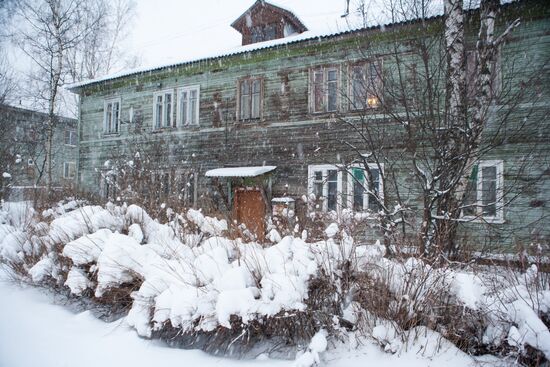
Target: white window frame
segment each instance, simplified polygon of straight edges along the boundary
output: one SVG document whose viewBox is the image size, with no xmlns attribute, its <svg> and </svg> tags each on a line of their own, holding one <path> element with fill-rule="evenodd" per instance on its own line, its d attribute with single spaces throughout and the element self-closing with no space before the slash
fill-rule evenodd
<svg viewBox="0 0 550 367">
<path fill-rule="evenodd" d="M 154 93 L 153 98 L 153 130 L 159 130 L 167 128 L 170 128 L 174 126 L 174 105 L 175 107 L 174 98 L 174 89 L 168 89 Z M 160 125 L 157 125 L 157 100 L 159 96 L 162 97 L 162 111 Z M 171 95 L 171 108 L 170 112 L 169 121 L 166 121 L 166 95 Z"/>
<path fill-rule="evenodd" d="M 348 170 L 347 189 L 347 208 L 353 209 L 354 193 L 353 191 L 354 187 L 354 183 L 355 179 L 353 175 L 353 170 L 358 168 L 364 170 L 364 178 L 368 180 L 368 176 L 366 171 L 364 165 L 359 164 L 355 164 L 350 166 Z M 368 168 L 373 169 L 380 170 L 379 175 L 378 190 L 379 196 L 382 202 L 384 202 L 384 164 L 382 163 L 379 165 L 375 163 L 368 163 Z M 369 194 L 367 190 L 368 188 L 364 182 L 365 191 L 363 197 L 363 208 L 362 212 L 369 211 Z"/>
<path fill-rule="evenodd" d="M 462 219 L 477 222 L 500 223 L 504 223 L 504 181 L 503 160 L 482 160 L 477 163 L 476 192 L 475 215 L 462 215 Z M 483 184 L 482 169 L 485 167 L 496 167 L 496 215 L 494 216 L 483 214 L 483 205 L 482 201 L 483 189 Z"/>
<path fill-rule="evenodd" d="M 318 67 L 310 68 L 309 73 L 309 103 L 309 110 L 311 114 L 334 113 L 341 110 L 341 100 L 340 96 L 341 80 L 341 71 L 339 66 L 330 65 Z M 323 99 L 323 108 L 319 110 L 316 110 L 315 101 L 315 75 L 318 71 L 323 73 L 322 85 Z M 329 100 L 329 88 L 328 73 L 335 70 L 336 74 L 336 106 L 334 110 L 328 110 Z"/>
<path fill-rule="evenodd" d="M 65 135 L 68 131 L 69 135 L 69 143 L 68 143 L 65 141 L 65 145 L 69 146 L 73 146 L 73 147 L 77 145 L 77 141 L 76 130 L 71 129 L 67 129 L 66 131 L 65 129 Z M 74 135 L 75 144 L 71 144 L 72 140 L 73 140 L 72 138 Z M 65 140 L 65 136 L 64 135 L 64 140 Z"/>
<path fill-rule="evenodd" d="M 64 179 L 74 179 L 76 175 L 76 163 L 74 162 L 64 162 L 63 167 L 63 175 Z M 71 172 L 71 165 L 72 167 L 72 175 L 69 175 L 67 174 Z"/>
<path fill-rule="evenodd" d="M 199 126 L 200 124 L 199 120 L 200 114 L 199 112 L 200 108 L 200 85 L 193 85 L 189 86 L 182 87 L 178 89 L 177 100 L 177 122 L 178 126 Z M 195 123 L 190 123 L 192 115 L 189 108 L 190 104 L 190 92 L 196 91 L 197 95 L 196 102 L 196 109 L 194 119 L 195 117 Z M 187 105 L 186 118 L 186 122 L 183 121 L 182 109 L 183 95 L 185 92 L 187 97 L 186 100 Z"/>
<path fill-rule="evenodd" d="M 342 171 L 341 166 L 330 164 L 321 164 L 319 165 L 308 165 L 308 196 L 314 195 L 314 188 L 315 172 L 322 171 L 323 187 L 323 195 L 321 211 L 326 212 L 328 211 L 328 170 L 337 170 L 337 185 L 336 208 L 337 213 L 342 209 L 343 177 L 344 172 Z"/>
<path fill-rule="evenodd" d="M 109 98 L 104 101 L 104 106 L 103 129 L 103 134 L 120 134 L 121 99 L 119 96 L 114 98 Z M 110 121 L 107 121 L 108 107 L 109 104 L 114 105 L 116 102 L 118 105 L 118 117 L 114 123 L 114 129 L 113 126 L 113 119 L 112 108 L 111 111 L 111 116 Z"/>
</svg>

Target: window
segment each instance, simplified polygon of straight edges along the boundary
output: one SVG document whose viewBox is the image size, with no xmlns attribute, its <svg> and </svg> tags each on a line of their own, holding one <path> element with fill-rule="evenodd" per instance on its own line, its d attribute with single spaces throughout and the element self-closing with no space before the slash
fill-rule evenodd
<svg viewBox="0 0 550 367">
<path fill-rule="evenodd" d="M 320 200 L 321 204 L 320 210 L 324 211 L 337 211 L 341 206 L 341 200 L 342 186 L 342 172 L 334 165 L 313 165 L 308 167 L 308 179 L 309 193 L 314 195 L 317 200 Z"/>
<path fill-rule="evenodd" d="M 199 125 L 199 89 L 198 85 L 193 87 L 187 87 L 181 88 L 178 92 L 178 101 L 179 105 L 178 114 L 178 119 L 179 125 L 184 126 L 188 126 Z"/>
<path fill-rule="evenodd" d="M 356 211 L 363 211 L 365 210 L 378 211 L 380 208 L 378 197 L 383 202 L 383 165 L 381 164 L 379 169 L 378 164 L 369 164 L 368 167 L 372 181 L 372 185 L 369 184 L 369 175 L 363 166 L 351 167 L 348 174 L 348 207 Z M 382 168 L 382 173 L 381 175 L 380 168 Z M 372 186 L 372 191 L 369 189 Z"/>
<path fill-rule="evenodd" d="M 238 112 L 239 120 L 243 121 L 248 120 L 261 118 L 262 100 L 262 79 L 258 78 L 250 78 L 248 79 L 244 79 L 239 82 L 239 105 Z"/>
<path fill-rule="evenodd" d="M 173 91 L 163 91 L 165 92 L 156 93 L 154 96 L 154 128 L 159 129 L 173 126 L 173 111 L 172 107 L 173 103 Z"/>
<path fill-rule="evenodd" d="M 382 82 L 381 63 L 378 61 L 373 61 L 358 65 L 354 65 L 350 67 L 350 97 L 351 109 L 359 110 L 369 108 L 374 108 L 379 106 L 380 102 L 382 87 Z"/>
<path fill-rule="evenodd" d="M 310 74 L 311 81 L 310 82 L 311 87 L 310 90 L 310 108 L 312 113 L 329 112 L 338 110 L 338 89 L 339 85 L 338 80 L 338 68 L 319 68 L 317 69 L 313 69 Z"/>
<path fill-rule="evenodd" d="M 120 117 L 120 99 L 114 99 L 105 101 L 104 110 L 104 133 L 109 134 L 115 134 L 119 133 Z"/>
<path fill-rule="evenodd" d="M 463 216 L 467 218 L 481 218 L 491 221 L 501 221 L 504 219 L 503 214 L 503 162 L 498 159 L 493 161 L 480 161 L 473 169 L 467 185 L 465 199 L 463 205 Z"/>
<path fill-rule="evenodd" d="M 193 171 L 189 171 L 180 174 L 180 198 L 183 202 L 185 206 L 190 207 L 195 207 L 196 203 L 196 197 L 197 199 L 196 192 L 197 182 L 198 176 Z"/>
<path fill-rule="evenodd" d="M 75 176 L 75 163 L 73 162 L 64 162 L 64 167 L 63 165 L 64 170 L 63 177 L 66 179 L 73 179 Z"/>
<path fill-rule="evenodd" d="M 267 24 L 269 25 L 256 26 L 251 29 L 251 43 L 255 43 L 260 42 L 271 40 L 277 38 L 277 24 Z"/>
<path fill-rule="evenodd" d="M 76 131 L 72 130 L 65 130 L 64 135 L 64 143 L 67 145 L 77 146 L 77 138 Z"/>
</svg>

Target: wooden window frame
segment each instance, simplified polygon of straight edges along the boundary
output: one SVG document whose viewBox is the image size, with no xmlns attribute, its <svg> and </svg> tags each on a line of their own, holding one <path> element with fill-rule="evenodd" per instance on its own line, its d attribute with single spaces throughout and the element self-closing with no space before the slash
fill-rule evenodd
<svg viewBox="0 0 550 367">
<path fill-rule="evenodd" d="M 76 130 L 72 129 L 66 129 L 64 132 L 64 145 L 73 147 L 76 146 L 77 146 L 78 141 L 77 137 Z M 67 132 L 69 135 L 69 142 L 67 142 Z M 73 140 L 72 138 L 74 135 L 74 144 L 72 144 Z"/>
<path fill-rule="evenodd" d="M 74 162 L 64 162 L 63 165 L 63 178 L 66 179 L 71 180 L 75 178 L 76 176 L 76 163 Z M 72 175 L 67 174 L 71 172 L 70 166 L 71 168 L 71 164 L 73 168 L 72 171 Z"/>
<path fill-rule="evenodd" d="M 236 117 L 237 121 L 243 122 L 252 121 L 263 121 L 264 105 L 264 89 L 265 79 L 259 76 L 257 77 L 248 77 L 242 78 L 237 81 L 237 87 L 236 110 Z M 252 90 L 254 81 L 259 81 L 260 85 L 259 100 L 259 106 L 258 117 L 241 118 L 241 111 L 242 108 L 241 103 L 241 87 L 243 82 L 247 82 L 250 83 L 250 98 L 249 102 L 250 114 L 252 114 L 252 109 L 253 95 Z"/>
<path fill-rule="evenodd" d="M 185 86 L 178 89 L 177 96 L 177 112 L 176 110 L 177 118 L 177 126 L 190 127 L 200 126 L 200 85 L 192 85 L 190 86 Z M 196 100 L 195 123 L 191 123 L 190 120 L 191 115 L 189 107 L 190 105 L 190 92 L 196 91 L 197 95 Z M 182 99 L 183 93 L 187 94 L 186 100 L 187 106 L 186 116 L 187 120 L 185 123 L 183 120 L 182 110 L 183 97 Z"/>
<path fill-rule="evenodd" d="M 312 114 L 319 114 L 336 113 L 341 110 L 341 98 L 340 94 L 342 82 L 341 67 L 338 65 L 322 65 L 324 66 L 313 67 L 309 69 L 309 80 L 308 84 L 309 86 L 308 97 L 309 112 Z M 328 76 L 330 71 L 336 71 L 336 107 L 333 111 L 328 109 L 329 101 L 329 84 Z M 316 109 L 315 78 L 315 74 L 322 71 L 323 78 L 322 83 L 323 103 L 321 111 Z"/>
<path fill-rule="evenodd" d="M 364 165 L 359 164 L 355 164 L 350 166 L 348 170 L 347 189 L 347 208 L 353 210 L 354 198 L 354 186 L 355 178 L 353 175 L 353 169 L 361 169 L 365 171 Z M 384 172 L 385 168 L 383 162 L 379 165 L 375 163 L 368 163 L 369 170 L 372 169 L 379 170 L 378 194 L 382 202 L 384 201 Z M 360 212 L 365 212 L 369 211 L 370 203 L 370 195 L 366 190 L 363 194 L 363 210 Z M 364 174 L 364 178 L 367 179 L 366 171 Z M 367 183 L 363 183 L 364 186 Z"/>
<path fill-rule="evenodd" d="M 104 102 L 103 125 L 103 135 L 115 135 L 120 133 L 121 109 L 121 97 L 115 97 L 113 98 L 105 99 Z M 114 129 L 112 128 L 113 124 L 113 119 L 112 106 L 111 109 L 111 114 L 108 122 L 108 118 L 109 105 L 115 106 L 113 105 L 118 103 L 118 117 L 114 123 L 115 126 Z"/>
<path fill-rule="evenodd" d="M 336 212 L 340 212 L 343 206 L 342 193 L 343 195 L 343 181 L 344 173 L 339 165 L 329 164 L 320 164 L 316 165 L 308 165 L 308 196 L 314 195 L 315 172 L 322 172 L 323 193 L 322 198 L 322 206 L 319 210 L 323 212 L 328 212 L 328 171 L 333 170 L 337 170 L 337 182 L 336 205 Z"/>
<path fill-rule="evenodd" d="M 382 102 L 384 81 L 383 74 L 383 58 L 372 58 L 348 64 L 348 69 L 347 75 L 348 83 L 347 91 L 348 93 L 349 111 L 365 111 L 380 108 Z M 359 106 L 355 100 L 354 91 L 354 69 L 361 66 L 365 80 L 365 100 L 363 106 Z M 369 96 L 369 89 L 371 88 L 370 83 L 371 78 L 370 67 L 374 63 L 378 69 L 377 84 L 378 91 Z M 370 98 L 377 99 L 376 104 L 373 100 L 371 104 Z"/>
<path fill-rule="evenodd" d="M 175 93 L 173 89 L 167 89 L 153 93 L 153 130 L 160 130 L 175 127 L 174 111 L 174 107 L 176 104 L 174 98 Z M 171 100 L 170 121 L 166 122 L 166 95 L 171 95 Z M 157 125 L 157 115 L 158 97 L 162 97 L 162 111 L 160 125 Z"/>
<path fill-rule="evenodd" d="M 504 215 L 504 165 L 502 160 L 481 160 L 477 163 L 476 190 L 476 199 L 473 205 L 475 209 L 475 215 L 461 215 L 462 220 L 477 222 L 483 222 L 501 224 L 505 222 Z M 496 215 L 492 216 L 483 213 L 483 203 L 482 199 L 483 191 L 483 176 L 482 172 L 484 167 L 496 167 L 496 200 L 495 204 L 496 210 Z"/>
</svg>

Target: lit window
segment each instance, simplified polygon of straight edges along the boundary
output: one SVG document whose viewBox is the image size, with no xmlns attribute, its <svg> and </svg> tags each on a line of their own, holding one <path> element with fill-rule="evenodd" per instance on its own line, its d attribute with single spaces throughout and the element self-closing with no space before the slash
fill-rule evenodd
<svg viewBox="0 0 550 367">
<path fill-rule="evenodd" d="M 465 199 L 464 200 L 462 213 L 464 217 L 471 218 L 482 218 L 491 221 L 503 221 L 503 162 L 499 160 L 493 161 L 480 161 L 477 165 L 473 167 L 466 189 Z"/>
<path fill-rule="evenodd" d="M 350 97 L 351 109 L 358 110 L 368 108 L 379 107 L 382 89 L 382 80 L 381 65 L 379 61 L 373 61 L 358 65 L 352 66 L 350 70 Z"/>
<path fill-rule="evenodd" d="M 115 134 L 119 132 L 120 118 L 120 99 L 114 99 L 105 101 L 104 108 L 104 133 L 109 134 Z"/>
</svg>

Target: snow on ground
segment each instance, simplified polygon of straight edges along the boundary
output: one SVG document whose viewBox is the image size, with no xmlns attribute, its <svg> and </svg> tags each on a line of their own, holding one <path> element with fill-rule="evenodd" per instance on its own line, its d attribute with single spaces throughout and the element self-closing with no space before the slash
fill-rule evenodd
<svg viewBox="0 0 550 367">
<path fill-rule="evenodd" d="M 134 367 L 167 366 L 199 366 L 203 367 L 224 366 L 246 367 L 251 366 L 270 367 L 299 365 L 292 361 L 266 359 L 262 356 L 254 360 L 238 360 L 212 356 L 197 350 L 176 349 L 165 346 L 162 342 L 143 339 L 139 338 L 134 330 L 125 324 L 123 320 L 107 323 L 97 319 L 88 311 L 77 314 L 72 313 L 61 305 L 54 305 L 52 296 L 36 288 L 22 288 L 0 280 L 0 297 L 3 301 L 0 314 L 0 367 L 26 367 L 30 366 L 51 367 L 111 367 L 130 366 Z M 452 346 L 447 346 L 443 352 L 432 358 L 423 357 L 417 350 L 427 344 L 426 339 L 399 356 L 385 353 L 375 344 L 367 344 L 356 350 L 352 345 L 342 345 L 335 350 L 324 353 L 321 358 L 325 361 L 322 365 L 327 367 L 380 366 L 407 367 L 442 366 L 463 366 L 474 365 L 472 359 Z M 312 341 L 310 348 L 315 354 L 324 351 L 324 338 L 318 337 Z"/>
<path fill-rule="evenodd" d="M 121 321 L 106 323 L 97 319 L 87 311 L 77 314 L 73 314 L 62 306 L 52 304 L 52 297 L 32 288 L 21 289 L 0 280 L 0 298 L 2 302 L 0 317 L 0 367 L 76 367 L 111 367 L 130 366 L 134 367 L 169 366 L 199 366 L 203 367 L 220 366 L 263 366 L 270 367 L 291 365 L 290 361 L 278 361 L 261 359 L 244 361 L 215 357 L 198 350 L 185 350 L 170 348 L 157 341 L 152 341 L 139 338 L 133 329 L 127 326 Z"/>
</svg>

